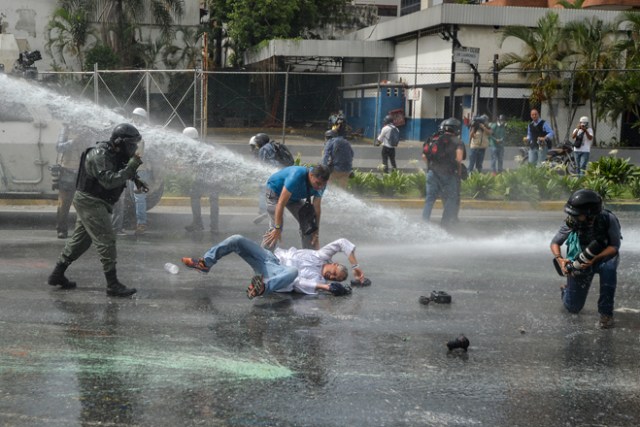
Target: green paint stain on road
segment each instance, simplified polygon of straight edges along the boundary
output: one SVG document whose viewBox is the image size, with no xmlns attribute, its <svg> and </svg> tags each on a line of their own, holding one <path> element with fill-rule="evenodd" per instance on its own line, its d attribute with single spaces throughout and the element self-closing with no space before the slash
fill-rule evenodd
<svg viewBox="0 0 640 427">
<path fill-rule="evenodd" d="M 106 375 L 110 374 L 144 376 L 149 380 L 160 382 L 180 382 L 187 379 L 191 380 L 196 377 L 205 382 L 226 379 L 251 380 L 275 380 L 292 376 L 294 372 L 282 365 L 263 359 L 240 358 L 237 354 L 232 354 L 213 348 L 209 351 L 183 349 L 170 351 L 137 347 L 125 347 L 120 344 L 103 346 L 94 342 L 88 346 L 91 350 L 65 350 L 52 352 L 32 349 L 26 354 L 14 351 L 0 351 L 0 375 L 7 375 L 42 371 L 51 372 L 81 372 L 85 374 Z"/>
</svg>

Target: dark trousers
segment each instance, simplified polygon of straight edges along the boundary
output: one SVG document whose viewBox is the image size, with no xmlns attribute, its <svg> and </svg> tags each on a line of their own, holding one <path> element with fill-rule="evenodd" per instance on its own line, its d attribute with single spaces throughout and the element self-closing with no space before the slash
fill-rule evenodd
<svg viewBox="0 0 640 427">
<path fill-rule="evenodd" d="M 384 173 L 388 173 L 389 169 L 388 168 L 388 162 L 392 163 L 391 164 L 392 169 L 397 169 L 397 167 L 395 157 L 395 148 L 394 148 L 383 146 L 382 149 L 382 162 L 384 166 Z"/>
</svg>

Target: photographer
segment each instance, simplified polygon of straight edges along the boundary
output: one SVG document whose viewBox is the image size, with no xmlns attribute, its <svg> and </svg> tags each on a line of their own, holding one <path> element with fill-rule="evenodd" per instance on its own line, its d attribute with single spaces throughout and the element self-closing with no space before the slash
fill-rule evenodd
<svg viewBox="0 0 640 427">
<path fill-rule="evenodd" d="M 488 118 L 486 115 L 482 115 L 473 119 L 471 126 L 469 148 L 470 146 L 469 165 L 469 173 L 473 172 L 474 169 L 481 173 L 486 150 L 489 145 L 489 137 L 492 133 L 491 129 L 488 125 Z"/>
<path fill-rule="evenodd" d="M 589 125 L 589 120 L 587 116 L 581 117 L 578 125 L 572 134 L 573 144 L 573 152 L 579 176 L 583 176 L 586 170 L 590 155 L 590 151 L 594 135 L 593 130 Z"/>
<path fill-rule="evenodd" d="M 613 327 L 613 314 L 614 300 L 617 282 L 617 269 L 619 262 L 619 250 L 621 243 L 620 225 L 616 216 L 603 208 L 601 195 L 591 190 L 583 189 L 573 193 L 565 205 L 564 210 L 568 215 L 565 223 L 551 241 L 550 248 L 560 272 L 566 276 L 566 285 L 561 288 L 561 299 L 568 312 L 578 314 L 584 306 L 593 277 L 597 273 L 600 277 L 600 294 L 598 299 L 599 325 L 602 329 Z M 567 245 L 566 256 L 562 256 L 561 247 L 563 243 Z"/>
</svg>

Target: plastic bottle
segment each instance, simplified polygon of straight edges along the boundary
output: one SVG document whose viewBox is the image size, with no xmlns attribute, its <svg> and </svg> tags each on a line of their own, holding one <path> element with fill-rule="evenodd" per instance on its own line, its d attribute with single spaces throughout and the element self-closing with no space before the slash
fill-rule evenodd
<svg viewBox="0 0 640 427">
<path fill-rule="evenodd" d="M 170 263 L 166 263 L 164 266 L 165 271 L 166 271 L 171 274 L 178 274 L 179 271 L 179 267 L 177 265 Z"/>
</svg>

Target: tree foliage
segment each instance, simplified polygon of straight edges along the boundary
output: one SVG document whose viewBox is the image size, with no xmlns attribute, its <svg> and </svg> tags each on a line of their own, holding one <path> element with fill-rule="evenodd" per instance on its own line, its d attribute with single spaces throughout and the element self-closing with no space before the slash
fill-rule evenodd
<svg viewBox="0 0 640 427">
<path fill-rule="evenodd" d="M 44 47 L 50 55 L 57 61 L 67 66 L 67 59 L 65 53 L 77 61 L 81 68 L 84 66 L 84 51 L 87 45 L 92 42 L 95 44 L 98 40 L 95 32 L 91 27 L 89 16 L 89 9 L 92 0 L 64 0 L 59 7 L 55 9 L 46 28 L 46 34 L 47 41 Z"/>
<path fill-rule="evenodd" d="M 261 1 L 249 0 L 209 0 L 208 5 L 213 20 L 218 23 L 223 21 L 226 25 L 226 30 L 232 44 L 239 54 L 265 40 L 284 38 L 306 38 L 310 37 L 309 31 L 331 22 L 341 22 L 345 15 L 344 11 L 348 0 L 265 0 Z"/>
<path fill-rule="evenodd" d="M 547 102 L 551 124 L 557 137 L 558 129 L 552 99 L 561 86 L 562 78 L 562 72 L 566 66 L 564 61 L 568 54 L 568 41 L 559 23 L 558 13 L 550 12 L 538 20 L 536 27 L 532 28 L 521 26 L 509 26 L 504 28 L 502 32 L 502 42 L 511 37 L 518 39 L 525 45 L 521 53 L 509 53 L 504 56 L 499 66 L 501 69 L 514 64 L 518 64 L 521 70 L 525 72 L 528 80 L 532 83 L 532 90 L 531 101 L 535 104 Z"/>
</svg>

